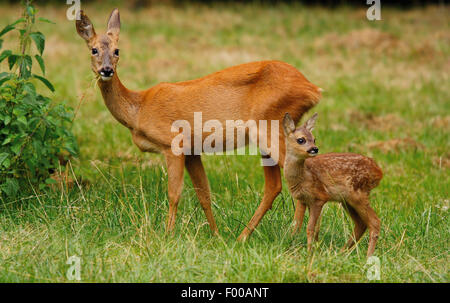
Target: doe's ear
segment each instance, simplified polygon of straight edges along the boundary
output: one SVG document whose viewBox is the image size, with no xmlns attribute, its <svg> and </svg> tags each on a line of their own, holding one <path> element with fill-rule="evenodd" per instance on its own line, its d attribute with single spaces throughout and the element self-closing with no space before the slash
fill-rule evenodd
<svg viewBox="0 0 450 303">
<path fill-rule="evenodd" d="M 295 124 L 290 115 L 288 114 L 290 113 L 286 113 L 283 119 L 283 129 L 286 136 L 293 132 L 295 129 Z"/>
<path fill-rule="evenodd" d="M 118 38 L 120 31 L 120 25 L 121 27 L 120 20 L 120 16 L 119 11 L 116 7 L 111 13 L 111 14 L 108 21 L 107 29 L 107 33 L 108 35 L 112 35 L 114 38 L 118 39 Z"/>
<path fill-rule="evenodd" d="M 93 25 L 89 18 L 86 16 L 82 10 L 80 12 L 80 16 L 79 20 L 76 20 L 76 28 L 78 33 L 82 38 L 88 42 L 96 35 Z"/>
<path fill-rule="evenodd" d="M 318 117 L 318 115 L 316 112 L 314 115 L 305 122 L 304 126 L 308 131 L 312 131 L 314 128 L 316 121 Z"/>
</svg>

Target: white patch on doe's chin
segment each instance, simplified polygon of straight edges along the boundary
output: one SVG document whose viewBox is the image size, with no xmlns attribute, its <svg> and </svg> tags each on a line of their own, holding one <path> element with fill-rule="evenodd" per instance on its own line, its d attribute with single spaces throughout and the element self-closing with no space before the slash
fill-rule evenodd
<svg viewBox="0 0 450 303">
<path fill-rule="evenodd" d="M 112 79 L 112 77 L 107 77 L 101 76 L 101 79 L 104 81 L 108 81 Z"/>
</svg>

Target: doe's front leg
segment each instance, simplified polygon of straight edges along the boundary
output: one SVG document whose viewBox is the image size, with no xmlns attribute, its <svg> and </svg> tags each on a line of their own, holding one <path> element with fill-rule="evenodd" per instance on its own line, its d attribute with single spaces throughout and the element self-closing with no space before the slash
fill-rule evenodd
<svg viewBox="0 0 450 303">
<path fill-rule="evenodd" d="M 185 156 L 183 155 L 176 156 L 170 150 L 164 153 L 166 161 L 168 178 L 168 187 L 169 209 L 166 228 L 166 232 L 171 232 L 174 228 L 177 210 L 178 205 L 182 190 L 183 186 L 183 178 L 185 163 Z"/>
</svg>

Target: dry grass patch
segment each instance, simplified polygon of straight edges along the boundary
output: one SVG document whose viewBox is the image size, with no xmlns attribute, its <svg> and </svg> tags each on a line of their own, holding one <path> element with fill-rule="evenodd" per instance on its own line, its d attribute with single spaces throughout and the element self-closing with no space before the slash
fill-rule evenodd
<svg viewBox="0 0 450 303">
<path fill-rule="evenodd" d="M 433 164 L 439 168 L 442 169 L 442 168 L 449 169 L 450 169 L 450 159 L 449 155 L 442 155 L 444 156 L 437 157 L 433 157 Z"/>
<path fill-rule="evenodd" d="M 372 53 L 378 54 L 382 53 L 385 54 L 394 51 L 405 51 L 409 47 L 397 37 L 392 34 L 384 32 L 383 31 L 371 28 L 365 28 L 363 29 L 353 30 L 346 34 L 330 33 L 316 39 L 314 43 L 314 46 L 319 49 L 331 48 L 332 49 L 347 49 L 353 51 L 364 49 L 370 49 Z"/>
<path fill-rule="evenodd" d="M 397 139 L 392 139 L 384 141 L 380 141 L 372 142 L 367 144 L 367 147 L 371 149 L 377 149 L 383 152 L 383 153 L 396 152 L 411 150 L 425 149 L 423 145 L 410 138 L 399 138 L 401 139 L 395 138 Z"/>
<path fill-rule="evenodd" d="M 400 128 L 405 126 L 405 122 L 402 118 L 395 114 L 388 114 L 381 116 L 377 116 L 372 113 L 363 113 L 359 111 L 355 110 L 349 111 L 350 121 L 354 124 L 361 125 L 369 129 L 379 131 L 392 131 L 399 130 Z"/>
<path fill-rule="evenodd" d="M 447 115 L 442 117 L 440 116 L 434 117 L 432 120 L 432 124 L 434 127 L 441 128 L 445 130 L 449 130 L 450 126 L 450 116 Z"/>
</svg>

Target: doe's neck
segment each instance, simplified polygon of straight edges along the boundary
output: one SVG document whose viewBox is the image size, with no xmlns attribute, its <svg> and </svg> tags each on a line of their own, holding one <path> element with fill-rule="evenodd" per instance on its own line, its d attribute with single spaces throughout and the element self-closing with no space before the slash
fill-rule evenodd
<svg viewBox="0 0 450 303">
<path fill-rule="evenodd" d="M 143 97 L 141 93 L 127 89 L 121 82 L 116 72 L 111 79 L 108 81 L 99 80 L 98 85 L 101 91 L 105 104 L 111 113 L 120 123 L 129 128 L 136 128 L 137 116 Z"/>
</svg>

